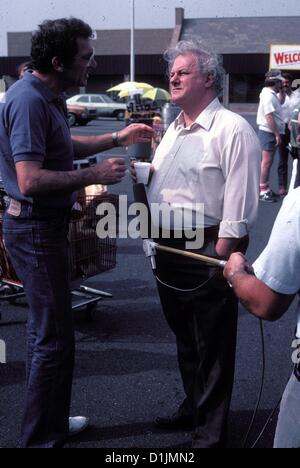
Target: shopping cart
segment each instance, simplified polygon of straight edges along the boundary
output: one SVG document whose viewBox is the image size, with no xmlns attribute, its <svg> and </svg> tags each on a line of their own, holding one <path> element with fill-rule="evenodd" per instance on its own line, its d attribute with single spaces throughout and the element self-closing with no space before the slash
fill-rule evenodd
<svg viewBox="0 0 300 468">
<path fill-rule="evenodd" d="M 100 218 L 96 213 L 98 205 L 102 203 L 109 203 L 115 207 L 118 214 L 118 195 L 112 194 L 106 192 L 96 195 L 86 195 L 81 192 L 74 207 L 70 224 L 69 238 L 70 244 L 69 270 L 72 287 L 72 309 L 75 310 L 85 307 L 85 316 L 87 320 L 91 320 L 93 311 L 99 301 L 105 298 L 111 298 L 112 295 L 104 291 L 88 287 L 80 282 L 85 280 L 108 270 L 115 268 L 116 264 L 116 255 L 117 249 L 116 240 L 109 237 L 101 240 L 97 235 L 96 228 Z M 17 276 L 6 250 L 2 234 L 3 218 L 4 212 L 8 202 L 8 198 L 3 188 L 0 188 L 0 302 L 7 301 L 13 304 L 19 299 L 25 296 L 22 285 Z"/>
</svg>

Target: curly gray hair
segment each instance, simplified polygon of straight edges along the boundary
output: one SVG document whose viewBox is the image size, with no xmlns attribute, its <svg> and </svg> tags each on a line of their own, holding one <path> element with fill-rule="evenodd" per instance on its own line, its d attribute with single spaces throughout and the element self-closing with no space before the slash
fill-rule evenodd
<svg viewBox="0 0 300 468">
<path fill-rule="evenodd" d="M 174 48 L 170 48 L 165 51 L 164 56 L 169 65 L 169 75 L 177 57 L 191 52 L 196 57 L 200 72 L 204 75 L 212 75 L 215 80 L 215 88 L 217 93 L 220 94 L 223 88 L 225 71 L 222 65 L 222 58 L 216 54 L 204 49 L 203 44 L 199 38 L 195 37 L 192 37 L 187 40 L 183 40 L 177 43 L 177 44 Z"/>
</svg>

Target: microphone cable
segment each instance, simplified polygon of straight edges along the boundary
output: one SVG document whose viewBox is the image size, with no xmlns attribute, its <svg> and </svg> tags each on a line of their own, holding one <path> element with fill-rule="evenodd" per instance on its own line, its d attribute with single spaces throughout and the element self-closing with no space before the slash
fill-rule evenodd
<svg viewBox="0 0 300 468">
<path fill-rule="evenodd" d="M 261 401 L 264 387 L 265 379 L 266 364 L 265 345 L 264 327 L 263 324 L 262 319 L 259 319 L 260 329 L 262 348 L 262 374 L 259 394 L 255 408 L 250 425 L 247 432 L 242 445 L 242 448 L 247 448 L 247 443 L 251 433 L 257 416 Z M 260 440 L 261 436 L 259 439 Z"/>
</svg>

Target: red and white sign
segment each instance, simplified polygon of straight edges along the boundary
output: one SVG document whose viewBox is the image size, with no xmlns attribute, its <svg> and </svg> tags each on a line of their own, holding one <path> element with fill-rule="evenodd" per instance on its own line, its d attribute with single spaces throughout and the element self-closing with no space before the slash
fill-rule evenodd
<svg viewBox="0 0 300 468">
<path fill-rule="evenodd" d="M 300 70 L 300 45 L 296 45 L 292 44 L 293 45 L 270 45 L 270 69 L 291 70 Z"/>
</svg>

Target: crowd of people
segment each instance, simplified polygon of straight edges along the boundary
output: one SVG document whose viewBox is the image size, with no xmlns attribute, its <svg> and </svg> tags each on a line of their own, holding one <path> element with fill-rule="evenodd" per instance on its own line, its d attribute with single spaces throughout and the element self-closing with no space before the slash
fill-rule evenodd
<svg viewBox="0 0 300 468">
<path fill-rule="evenodd" d="M 255 264 L 255 277 L 249 274 L 250 267 L 245 256 L 251 229 L 257 215 L 259 200 L 270 201 L 273 197 L 269 185 L 269 174 L 276 146 L 280 147 L 280 195 L 286 196 L 287 188 L 285 143 L 289 137 L 287 123 L 297 121 L 297 146 L 299 125 L 295 115 L 281 118 L 281 109 L 292 100 L 290 90 L 282 84 L 290 80 L 279 72 L 267 74 L 259 111 L 259 138 L 246 120 L 223 107 L 218 97 L 222 89 L 224 71 L 218 56 L 206 50 L 197 39 L 182 41 L 164 53 L 169 69 L 171 100 L 183 110 L 166 132 L 154 156 L 152 176 L 148 191 L 149 203 L 192 207 L 192 229 L 204 231 L 204 244 L 196 253 L 222 259 L 229 259 L 223 275 L 219 269 L 161 251 L 157 253 L 158 292 L 165 317 L 176 338 L 179 367 L 186 398 L 171 416 L 159 416 L 155 423 L 162 429 L 194 429 L 193 448 L 219 448 L 227 445 L 227 423 L 234 380 L 238 309 L 238 297 L 251 312 L 262 318 L 274 320 L 283 314 L 300 288 L 298 273 L 300 257 L 298 189 L 286 198 L 266 250 Z M 85 157 L 114 147 L 151 142 L 154 129 L 142 124 L 133 124 L 118 132 L 97 136 L 71 136 L 63 94 L 70 86 L 86 86 L 90 71 L 96 66 L 90 26 L 77 18 L 44 21 L 32 37 L 30 70 L 25 71 L 23 78 L 10 88 L 0 108 L 0 168 L 5 189 L 10 199 L 3 226 L 5 242 L 15 269 L 24 286 L 29 306 L 26 394 L 22 433 L 22 448 L 61 448 L 68 437 L 85 429 L 89 423 L 86 417 L 70 417 L 70 409 L 75 343 L 68 274 L 68 226 L 75 191 L 92 184 L 112 185 L 121 181 L 127 172 L 124 158 L 113 158 L 89 168 L 73 171 L 73 157 Z M 292 377 L 282 405 L 275 446 L 300 446 L 299 410 L 294 404 L 300 393 L 299 381 L 296 372 Z M 173 230 L 168 239 L 158 238 L 157 243 L 186 251 L 185 238 Z M 204 223 L 197 224 L 199 204 L 205 204 Z M 137 179 L 132 165 L 132 179 Z M 290 412 L 295 418 L 290 423 Z"/>
</svg>

